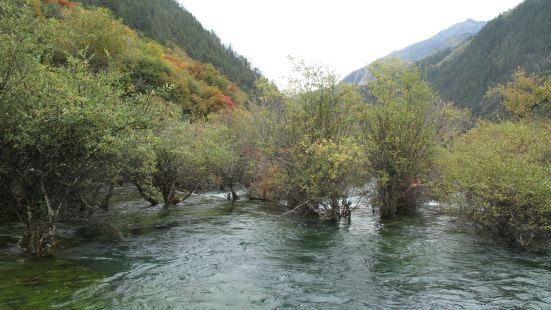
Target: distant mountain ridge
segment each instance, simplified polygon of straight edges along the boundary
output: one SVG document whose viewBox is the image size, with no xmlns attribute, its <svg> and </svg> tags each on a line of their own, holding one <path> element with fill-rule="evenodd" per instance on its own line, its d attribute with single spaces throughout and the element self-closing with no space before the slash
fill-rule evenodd
<svg viewBox="0 0 551 310">
<path fill-rule="evenodd" d="M 458 46 L 476 34 L 488 23 L 484 21 L 476 21 L 472 19 L 465 20 L 467 21 L 456 24 L 428 39 L 417 43 L 400 50 L 391 53 L 384 57 L 397 57 L 405 61 L 409 61 L 416 62 L 424 58 L 444 50 L 453 48 Z M 369 79 L 370 75 L 366 67 L 364 67 L 351 73 L 343 79 L 343 82 L 354 84 L 360 84 L 364 83 Z"/>
</svg>

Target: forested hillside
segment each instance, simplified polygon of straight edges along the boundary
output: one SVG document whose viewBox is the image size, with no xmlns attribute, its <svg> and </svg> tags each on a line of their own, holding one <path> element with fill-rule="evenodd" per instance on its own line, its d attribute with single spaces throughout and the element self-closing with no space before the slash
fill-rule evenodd
<svg viewBox="0 0 551 310">
<path fill-rule="evenodd" d="M 488 23 L 470 42 L 454 49 L 449 49 L 422 61 L 421 66 L 425 71 L 429 81 L 443 98 L 454 102 L 460 107 L 469 107 L 475 114 L 488 116 L 495 113 L 497 105 L 488 103 L 482 104 L 486 92 L 489 86 L 507 81 L 513 72 L 519 67 L 524 68 L 527 72 L 545 75 L 549 74 L 551 67 L 551 37 L 548 33 L 551 29 L 551 1 L 545 0 L 527 0 L 514 9 L 501 15 Z"/>
<path fill-rule="evenodd" d="M 175 44 L 186 51 L 190 57 L 204 63 L 209 63 L 213 65 L 246 92 L 252 90 L 256 78 L 260 76 L 259 71 L 251 66 L 250 62 L 244 57 L 238 54 L 230 48 L 225 47 L 214 32 L 206 30 L 194 16 L 173 0 L 119 0 L 115 1 L 109 0 L 80 0 L 79 2 L 88 6 L 99 6 L 108 8 L 117 16 L 122 18 L 125 24 L 143 33 L 148 37 L 166 45 Z"/>
</svg>

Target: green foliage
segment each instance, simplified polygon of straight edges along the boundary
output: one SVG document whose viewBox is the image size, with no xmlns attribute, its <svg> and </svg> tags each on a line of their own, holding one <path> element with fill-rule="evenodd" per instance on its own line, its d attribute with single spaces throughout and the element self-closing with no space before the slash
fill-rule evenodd
<svg viewBox="0 0 551 310">
<path fill-rule="evenodd" d="M 194 169 L 200 166 L 194 153 L 192 148 L 193 142 L 188 141 L 189 137 L 188 129 L 186 124 L 177 124 L 171 125 L 163 129 L 158 143 L 155 147 L 156 161 L 156 169 L 153 178 L 153 185 L 158 188 L 166 205 L 173 204 L 177 202 L 175 198 L 175 192 L 177 189 L 183 192 L 187 196 L 194 192 L 201 185 L 198 183 L 193 184 L 197 173 Z"/>
<path fill-rule="evenodd" d="M 231 198 L 235 200 L 239 198 L 234 189 L 235 185 L 242 184 L 248 187 L 252 184 L 253 177 L 254 179 L 256 158 L 258 154 L 259 142 L 260 137 L 252 122 L 253 116 L 251 112 L 243 109 L 234 109 L 236 110 L 220 113 L 212 118 L 212 122 L 224 130 L 218 134 L 220 140 L 217 144 L 224 147 L 224 161 L 219 161 L 219 165 L 212 165 L 215 169 L 215 174 L 219 176 L 221 185 L 229 187 L 231 192 Z"/>
<path fill-rule="evenodd" d="M 435 97 L 427 83 L 423 82 L 418 69 L 400 62 L 397 58 L 389 60 L 376 62 L 369 67 L 375 79 L 368 83 L 369 93 L 372 98 L 372 105 L 366 109 L 363 132 L 364 143 L 372 170 L 377 180 L 377 190 L 375 195 L 372 199 L 372 203 L 379 208 L 382 217 L 387 217 L 417 207 L 423 197 L 422 192 L 432 166 L 436 141 L 436 125 L 431 113 L 435 101 Z"/>
<path fill-rule="evenodd" d="M 543 80 L 535 75 L 527 75 L 520 67 L 512 76 L 512 80 L 505 85 L 498 85 L 492 88 L 488 92 L 487 96 L 499 96 L 501 99 L 506 111 L 510 113 L 515 117 L 520 119 L 531 117 L 536 110 L 551 101 L 551 78 Z"/>
<path fill-rule="evenodd" d="M 512 77 L 511 82 L 505 85 L 498 85 L 489 90 L 488 96 L 499 96 L 506 111 L 513 115 L 516 121 L 508 121 L 500 123 L 480 122 L 477 127 L 456 139 L 448 149 L 442 151 L 439 161 L 443 188 L 450 193 L 460 193 L 463 200 L 461 214 L 480 226 L 519 243 L 524 247 L 528 247 L 532 241 L 548 235 L 551 228 L 551 182 L 551 127 L 545 118 L 535 118 L 535 112 L 550 100 L 549 79 L 545 80 L 533 75 L 528 75 L 520 68 Z"/>
<path fill-rule="evenodd" d="M 105 69 L 109 66 L 120 64 L 132 58 L 130 54 L 136 50 L 136 46 L 138 39 L 136 34 L 130 29 L 114 19 L 107 9 L 86 10 L 76 7 L 72 9 L 63 11 L 62 20 L 56 30 L 55 43 L 56 50 L 58 57 L 63 59 L 69 56 L 74 56 L 79 55 L 86 59 L 90 59 L 90 67 L 95 70 Z"/>
<path fill-rule="evenodd" d="M 422 61 L 420 65 L 434 89 L 446 100 L 453 101 L 458 107 L 471 109 L 475 115 L 484 116 L 493 116 L 500 104 L 482 104 L 484 95 L 489 87 L 494 84 L 507 82 L 508 78 L 518 67 L 522 67 L 529 73 L 535 73 L 545 75 L 549 73 L 551 69 L 549 58 L 551 47 L 551 37 L 546 33 L 551 27 L 551 6 L 547 0 L 526 0 L 514 9 L 501 15 L 488 23 L 472 40 L 452 50 Z"/>
<path fill-rule="evenodd" d="M 99 201 L 98 193 L 101 188 L 118 180 L 151 173 L 153 159 L 151 149 L 146 147 L 129 148 L 151 140 L 153 134 L 161 125 L 161 118 L 169 116 L 162 101 L 151 95 L 135 94 L 124 83 L 125 74 L 118 71 L 119 65 L 109 70 L 99 70 L 95 58 L 79 52 L 66 54 L 62 63 L 51 61 L 51 52 L 55 50 L 60 38 L 56 31 L 64 26 L 66 20 L 38 19 L 28 7 L 10 2 L 2 6 L 3 27 L 1 29 L 0 56 L 0 93 L 2 108 L 0 119 L 0 144 L 2 148 L 0 170 L 0 194 L 4 208 L 10 208 L 26 226 L 22 243 L 28 253 L 40 256 L 52 256 L 57 246 L 56 231 L 58 219 L 70 218 L 83 211 L 90 211 Z M 126 159 L 129 154 L 135 162 Z"/>
<path fill-rule="evenodd" d="M 94 194 L 103 183 L 111 179 L 118 145 L 124 141 L 127 133 L 140 125 L 140 118 L 133 118 L 132 105 L 122 105 L 121 92 L 116 87 L 118 75 L 110 73 L 93 74 L 89 72 L 87 63 L 70 58 L 67 67 L 49 67 L 30 60 L 24 64 L 30 70 L 10 77 L 25 86 L 27 95 L 22 97 L 17 87 L 4 89 L 2 96 L 8 100 L 2 102 L 7 111 L 14 110 L 13 114 L 2 114 L 2 132 L 3 160 L 0 170 L 4 194 L 9 196 L 7 203 L 27 225 L 23 243 L 30 253 L 43 256 L 52 255 L 56 247 L 55 234 L 55 224 L 59 216 L 69 211 L 69 207 L 85 208 L 95 200 Z"/>
<path fill-rule="evenodd" d="M 353 135 L 358 123 L 358 112 L 361 108 L 361 98 L 354 88 L 347 86 L 339 86 L 335 75 L 323 68 L 309 65 L 300 61 L 294 65 L 296 75 L 292 78 L 287 96 L 278 95 L 270 84 L 259 80 L 262 92 L 256 95 L 260 100 L 259 112 L 253 116 L 263 120 L 258 122 L 261 136 L 264 131 L 269 132 L 267 143 L 261 147 L 263 161 L 271 163 L 262 167 L 263 177 L 258 179 L 261 183 L 257 188 L 261 191 L 263 196 L 270 196 L 278 200 L 285 200 L 295 211 L 315 212 L 330 219 L 349 217 L 350 208 L 349 191 L 356 185 L 361 185 L 364 159 L 362 150 Z"/>
<path fill-rule="evenodd" d="M 68 56 L 88 59 L 93 71 L 118 69 L 126 72 L 125 81 L 132 84 L 130 91 L 138 91 L 142 93 L 148 93 L 169 85 L 168 91 L 163 94 L 164 99 L 173 102 L 181 107 L 182 114 L 193 117 L 204 117 L 210 113 L 223 109 L 232 109 L 246 100 L 246 95 L 211 65 L 202 64 L 191 58 L 182 49 L 165 47 L 155 42 L 140 38 L 136 33 L 121 22 L 112 18 L 108 10 L 102 8 L 90 10 L 86 10 L 76 6 L 69 9 L 64 9 L 59 20 L 48 19 L 48 22 L 55 25 L 54 48 L 54 60 L 61 65 L 65 63 Z"/>
<path fill-rule="evenodd" d="M 197 191 L 223 183 L 232 187 L 238 182 L 245 182 L 249 166 L 245 158 L 251 152 L 246 140 L 255 132 L 243 125 L 249 124 L 247 111 L 230 112 L 247 97 L 212 66 L 199 63 L 178 48 L 168 48 L 141 38 L 132 30 L 113 18 L 106 9 L 86 10 L 62 0 L 56 14 L 48 14 L 57 4 L 32 1 L 32 7 L 13 0 L 0 3 L 2 22 L 0 26 L 0 102 L 2 106 L 0 117 L 0 198 L 4 209 L 8 209 L 19 218 L 25 227 L 21 244 L 30 255 L 53 256 L 58 245 L 56 234 L 58 221 L 70 220 L 91 212 L 97 207 L 107 208 L 114 185 L 124 182 L 133 182 L 144 198 L 156 205 L 162 197 L 167 206 L 185 198 Z M 223 112 L 219 117 L 211 115 L 212 121 L 207 123 L 208 115 L 215 112 Z M 107 195 L 100 195 L 107 188 Z"/>
<path fill-rule="evenodd" d="M 463 205 L 462 212 L 468 219 L 500 235 L 519 242 L 522 246 L 528 246 L 533 239 L 544 236 L 551 231 L 551 127 L 547 121 L 527 122 L 529 121 L 513 122 L 508 121 L 501 123 L 480 122 L 478 126 L 456 140 L 449 149 L 445 151 L 439 159 L 444 181 L 448 191 L 452 193 L 461 193 L 467 203 Z"/>
<path fill-rule="evenodd" d="M 436 131 L 436 142 L 441 147 L 447 147 L 458 137 L 463 133 L 475 126 L 475 122 L 469 110 L 463 110 L 456 108 L 453 103 L 438 101 L 435 105 L 431 107 L 430 115 L 429 117 L 434 123 Z"/>
<path fill-rule="evenodd" d="M 368 182 L 370 176 L 376 177 L 376 190 L 371 200 L 384 217 L 415 208 L 425 199 L 430 179 L 439 172 L 443 192 L 463 194 L 469 204 L 464 207 L 469 218 L 485 227 L 492 228 L 527 245 L 534 238 L 550 232 L 551 127 L 541 119 L 529 124 L 531 113 L 550 100 L 550 82 L 518 71 L 510 84 L 496 86 L 491 93 L 502 97 L 506 109 L 524 121 L 495 124 L 483 122 L 473 130 L 469 114 L 437 99 L 417 68 L 392 59 L 370 66 L 374 79 L 367 85 L 370 104 L 364 104 L 356 87 L 338 84 L 335 74 L 322 67 L 296 62 L 287 92 L 283 95 L 274 84 L 263 78 L 256 80 L 250 99 L 212 65 L 197 62 L 177 46 L 167 47 L 142 38 L 103 9 L 84 9 L 64 0 L 56 1 L 63 6 L 32 1 L 30 6 L 11 0 L 0 3 L 0 167 L 0 199 L 3 209 L 10 209 L 25 226 L 22 243 L 28 253 L 40 256 L 52 256 L 58 245 L 56 231 L 59 220 L 73 219 L 98 207 L 107 207 L 111 193 L 117 183 L 132 182 L 144 198 L 154 206 L 162 200 L 166 206 L 179 202 L 198 191 L 228 186 L 232 194 L 227 198 L 239 199 L 235 189 L 239 183 L 250 189 L 252 197 L 286 202 L 293 212 L 312 212 L 328 219 L 350 218 L 352 191 Z M 127 10 L 134 6 L 123 1 L 110 3 L 116 10 Z M 149 7 L 149 3 L 137 1 L 134 8 Z M 439 153 L 437 171 L 433 166 L 438 149 Z"/>
</svg>

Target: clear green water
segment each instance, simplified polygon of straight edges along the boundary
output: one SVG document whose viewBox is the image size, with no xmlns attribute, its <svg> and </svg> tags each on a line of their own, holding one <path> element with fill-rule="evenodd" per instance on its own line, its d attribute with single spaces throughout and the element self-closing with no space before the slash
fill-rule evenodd
<svg viewBox="0 0 551 310">
<path fill-rule="evenodd" d="M 0 309 L 39 309 L 50 308 L 73 309 L 303 309 L 474 308 L 551 308 L 551 260 L 547 253 L 528 253 L 457 229 L 450 218 L 434 209 L 427 209 L 415 215 L 380 224 L 367 208 L 356 210 L 350 226 L 324 223 L 313 218 L 281 217 L 282 210 L 268 204 L 245 202 L 233 204 L 203 197 L 194 197 L 190 202 L 166 211 L 153 208 L 142 209 L 138 202 L 126 202 L 127 207 L 111 211 L 125 238 L 115 238 L 116 234 L 96 233 L 97 224 L 83 224 L 78 227 L 64 227 L 62 231 L 65 247 L 56 259 L 34 260 L 15 256 L 12 246 L 18 227 L 2 226 L 0 232 Z"/>
</svg>

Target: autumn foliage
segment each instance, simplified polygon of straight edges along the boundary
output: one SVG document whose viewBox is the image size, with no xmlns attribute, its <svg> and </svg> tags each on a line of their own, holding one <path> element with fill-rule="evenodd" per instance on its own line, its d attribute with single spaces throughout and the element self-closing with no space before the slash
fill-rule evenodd
<svg viewBox="0 0 551 310">
<path fill-rule="evenodd" d="M 57 4 L 62 7 L 67 8 L 72 8 L 76 6 L 76 3 L 72 2 L 68 0 L 46 0 L 46 3 L 53 4 Z"/>
<path fill-rule="evenodd" d="M 163 59 L 164 59 L 170 63 L 176 68 L 184 70 L 187 70 L 189 67 L 189 63 L 187 63 L 178 58 L 176 55 L 168 53 L 164 53 L 163 55 Z"/>
<path fill-rule="evenodd" d="M 236 98 L 239 100 L 241 91 L 235 84 L 229 81 L 222 75 L 211 65 L 198 62 L 192 59 L 181 49 L 166 49 L 162 54 L 162 58 L 171 69 L 172 73 L 168 79 L 172 84 L 179 85 L 185 85 L 192 93 L 190 97 L 191 110 L 195 113 L 206 114 L 222 110 L 233 110 L 236 105 Z M 189 86 L 191 78 L 193 86 Z"/>
</svg>

